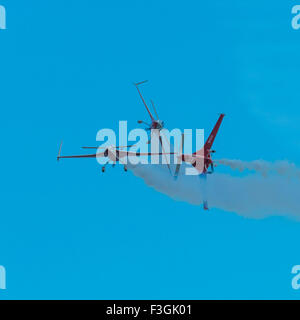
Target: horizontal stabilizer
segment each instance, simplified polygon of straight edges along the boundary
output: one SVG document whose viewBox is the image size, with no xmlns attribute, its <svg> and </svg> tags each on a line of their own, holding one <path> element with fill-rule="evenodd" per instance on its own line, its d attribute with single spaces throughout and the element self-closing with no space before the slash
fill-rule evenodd
<svg viewBox="0 0 300 320">
<path fill-rule="evenodd" d="M 139 82 L 135 83 L 133 83 L 137 86 L 145 83 L 149 81 L 147 80 L 146 80 Z"/>
</svg>

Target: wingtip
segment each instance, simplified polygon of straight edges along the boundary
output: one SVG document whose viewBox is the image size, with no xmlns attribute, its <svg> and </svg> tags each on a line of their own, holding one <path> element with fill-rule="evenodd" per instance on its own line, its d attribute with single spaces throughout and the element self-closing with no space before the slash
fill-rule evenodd
<svg viewBox="0 0 300 320">
<path fill-rule="evenodd" d="M 57 158 L 57 160 L 58 162 L 61 157 L 60 156 L 62 147 L 63 141 L 61 141 L 58 153 Z"/>
<path fill-rule="evenodd" d="M 136 86 L 143 84 L 149 81 L 147 80 L 143 80 L 145 81 L 142 81 L 134 83 L 132 83 Z"/>
</svg>

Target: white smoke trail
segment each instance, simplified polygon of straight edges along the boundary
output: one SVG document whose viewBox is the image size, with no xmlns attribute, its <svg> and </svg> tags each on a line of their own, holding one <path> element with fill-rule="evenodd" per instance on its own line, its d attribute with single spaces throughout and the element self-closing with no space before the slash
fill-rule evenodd
<svg viewBox="0 0 300 320">
<path fill-rule="evenodd" d="M 236 213 L 246 217 L 259 218 L 272 215 L 278 215 L 287 216 L 300 219 L 300 203 L 299 199 L 300 193 L 300 180 L 291 178 L 287 176 L 269 176 L 265 178 L 255 174 L 242 177 L 234 177 L 227 174 L 223 174 L 215 173 L 207 177 L 207 199 L 210 208 L 216 208 Z M 201 184 L 199 176 L 188 176 L 181 174 L 176 182 L 172 178 L 165 166 L 129 165 L 129 169 L 131 169 L 135 175 L 142 178 L 146 184 L 176 200 L 188 202 L 195 205 L 201 205 L 203 201 L 203 196 L 201 190 Z M 183 163 L 181 173 L 184 172 L 185 165 Z"/>
<path fill-rule="evenodd" d="M 278 175 L 289 177 L 296 177 L 300 178 L 300 172 L 299 168 L 297 168 L 295 164 L 287 161 L 277 161 L 273 163 L 262 160 L 248 161 L 224 159 L 221 159 L 216 161 L 218 162 L 216 163 L 228 166 L 234 170 L 239 170 L 241 173 L 245 170 L 249 170 L 258 172 L 265 177 L 273 173 L 280 174 Z"/>
</svg>

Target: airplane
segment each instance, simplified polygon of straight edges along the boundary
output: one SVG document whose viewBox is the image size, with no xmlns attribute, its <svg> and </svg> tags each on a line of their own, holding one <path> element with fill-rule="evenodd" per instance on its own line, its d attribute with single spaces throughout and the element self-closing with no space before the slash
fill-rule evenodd
<svg viewBox="0 0 300 320">
<path fill-rule="evenodd" d="M 182 161 L 189 163 L 200 173 L 200 177 L 206 180 L 207 174 L 212 174 L 214 171 L 214 167 L 218 166 L 212 159 L 212 153 L 215 153 L 216 151 L 211 149 L 214 141 L 219 129 L 225 114 L 220 114 L 220 115 L 212 131 L 204 145 L 203 148 L 197 151 L 192 154 L 183 154 L 184 140 L 184 134 L 182 134 L 182 137 L 178 162 L 175 169 L 174 177 L 175 181 L 178 177 Z M 209 210 L 207 200 L 203 200 L 203 206 L 204 210 Z M 199 162 L 201 159 L 201 164 L 199 167 Z"/>
<path fill-rule="evenodd" d="M 158 152 L 160 153 L 145 153 L 135 152 L 123 151 L 119 149 L 131 147 L 132 146 L 113 146 L 113 145 L 106 147 L 83 147 L 81 148 L 88 149 L 104 149 L 104 152 L 100 152 L 93 154 L 79 155 L 75 155 L 61 156 L 62 142 L 61 143 L 59 149 L 59 151 L 57 157 L 57 161 L 58 161 L 63 158 L 98 158 L 103 157 L 108 158 L 108 160 L 102 167 L 102 172 L 105 172 L 105 168 L 107 164 L 111 161 L 113 161 L 113 167 L 115 166 L 116 162 L 118 162 L 122 163 L 122 158 L 134 156 L 140 157 L 138 156 L 141 156 L 161 155 L 165 153 Z M 124 171 L 127 172 L 127 168 L 126 164 L 122 164 L 124 165 Z M 175 154 L 173 153 L 166 153 L 169 154 Z"/>
<path fill-rule="evenodd" d="M 157 118 L 158 119 L 155 119 L 150 111 L 150 110 L 144 99 L 142 94 L 138 86 L 145 83 L 149 81 L 147 80 L 136 83 L 134 83 L 135 87 L 136 87 L 140 97 L 151 119 L 151 124 L 149 124 L 141 120 L 138 120 L 138 123 L 141 124 L 146 124 L 148 127 L 145 129 L 148 130 L 156 129 L 160 130 L 164 128 L 164 121 L 159 120 L 159 118 L 154 105 L 153 101 L 151 99 L 151 103 L 155 114 Z"/>
<path fill-rule="evenodd" d="M 149 80 L 145 80 L 134 84 L 145 107 L 151 119 L 151 124 L 149 124 L 141 120 L 138 120 L 138 123 L 147 125 L 146 130 L 150 131 L 155 129 L 160 131 L 159 132 L 164 128 L 164 121 L 160 120 L 152 100 L 151 101 L 152 106 L 157 119 L 154 118 L 138 86 L 145 83 Z M 165 153 L 165 152 L 161 135 L 159 134 L 159 141 L 162 148 L 163 153 Z M 169 164 L 167 160 L 166 162 L 170 173 L 172 175 L 171 169 Z M 150 138 L 146 144 L 150 144 L 151 140 L 151 138 Z M 154 131 L 155 134 L 157 134 L 157 131 Z"/>
</svg>

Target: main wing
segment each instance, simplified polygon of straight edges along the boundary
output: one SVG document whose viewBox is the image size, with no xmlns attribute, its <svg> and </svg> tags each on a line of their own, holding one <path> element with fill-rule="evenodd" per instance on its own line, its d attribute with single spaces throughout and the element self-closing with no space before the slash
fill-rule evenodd
<svg viewBox="0 0 300 320">
<path fill-rule="evenodd" d="M 123 151 L 120 151 L 116 152 L 120 158 L 124 157 L 135 156 L 147 156 L 156 155 L 160 155 L 175 154 L 174 152 L 166 153 L 161 152 L 155 153 L 145 153 L 135 152 Z"/>
<path fill-rule="evenodd" d="M 61 156 L 57 156 L 57 160 L 64 158 L 91 158 L 104 157 L 104 153 L 98 153 L 94 154 L 81 155 L 77 155 Z"/>
<path fill-rule="evenodd" d="M 75 155 L 61 156 L 62 142 L 61 142 L 59 150 L 57 157 L 57 159 L 58 161 L 63 158 L 91 158 L 104 157 L 104 153 L 102 152 L 93 154 L 81 155 Z"/>
</svg>

